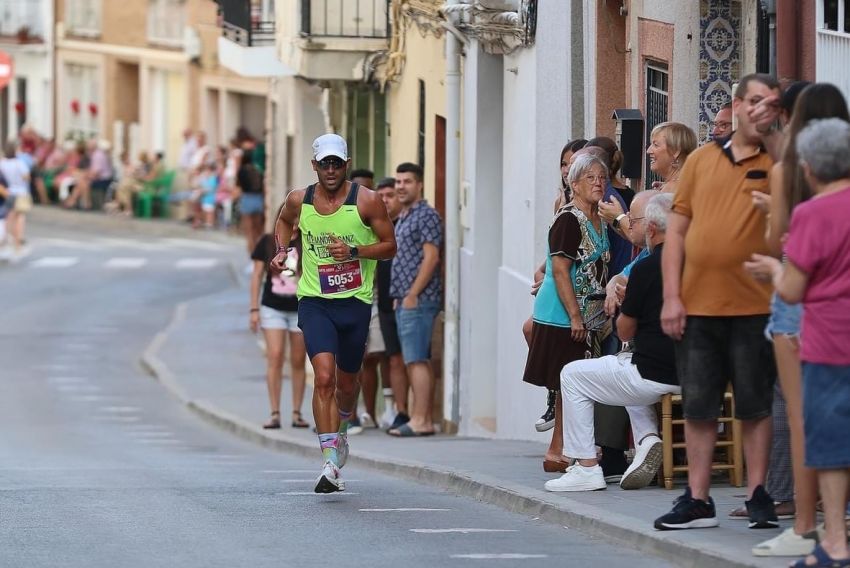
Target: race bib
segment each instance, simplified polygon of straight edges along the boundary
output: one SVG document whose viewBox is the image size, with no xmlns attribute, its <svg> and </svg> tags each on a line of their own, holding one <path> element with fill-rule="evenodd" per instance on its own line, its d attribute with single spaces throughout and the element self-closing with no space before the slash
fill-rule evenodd
<svg viewBox="0 0 850 568">
<path fill-rule="evenodd" d="M 359 260 L 353 260 L 345 262 L 318 266 L 319 280 L 322 295 L 341 293 L 358 289 L 362 284 L 362 279 L 361 268 Z"/>
</svg>

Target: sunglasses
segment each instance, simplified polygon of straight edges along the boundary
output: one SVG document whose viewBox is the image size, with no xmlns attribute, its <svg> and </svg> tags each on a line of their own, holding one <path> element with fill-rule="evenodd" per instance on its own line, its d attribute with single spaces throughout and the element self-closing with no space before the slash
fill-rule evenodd
<svg viewBox="0 0 850 568">
<path fill-rule="evenodd" d="M 341 169 L 345 166 L 346 162 L 338 157 L 326 157 L 316 163 L 320 169 L 325 170 L 332 169 L 336 170 Z"/>
</svg>

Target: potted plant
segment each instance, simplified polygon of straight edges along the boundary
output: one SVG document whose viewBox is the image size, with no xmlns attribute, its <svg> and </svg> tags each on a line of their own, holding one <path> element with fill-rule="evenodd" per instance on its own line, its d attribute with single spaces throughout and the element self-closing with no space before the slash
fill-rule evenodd
<svg viewBox="0 0 850 568">
<path fill-rule="evenodd" d="M 24 25 L 19 28 L 16 33 L 17 38 L 20 43 L 24 43 L 28 41 L 30 37 L 30 31 L 31 31 L 29 26 Z"/>
</svg>

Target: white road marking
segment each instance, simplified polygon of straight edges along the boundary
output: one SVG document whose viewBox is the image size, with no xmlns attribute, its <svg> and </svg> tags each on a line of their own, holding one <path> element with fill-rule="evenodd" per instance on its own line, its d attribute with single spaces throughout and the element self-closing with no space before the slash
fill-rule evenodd
<svg viewBox="0 0 850 568">
<path fill-rule="evenodd" d="M 116 257 L 108 260 L 104 265 L 105 268 L 126 269 L 137 269 L 142 267 L 149 261 L 145 258 L 131 257 Z"/>
<path fill-rule="evenodd" d="M 368 508 L 366 509 L 359 509 L 360 512 L 440 512 L 451 511 L 451 509 L 441 508 Z"/>
<path fill-rule="evenodd" d="M 134 440 L 137 443 L 147 445 L 174 445 L 184 443 L 178 439 L 156 439 L 142 438 Z"/>
<path fill-rule="evenodd" d="M 79 257 L 44 257 L 30 262 L 30 267 L 37 268 L 65 268 L 73 266 L 79 262 Z"/>
<path fill-rule="evenodd" d="M 126 433 L 132 437 L 142 439 L 162 439 L 173 438 L 174 434 L 170 432 L 164 431 L 157 431 L 139 430 L 133 431 L 128 432 Z"/>
<path fill-rule="evenodd" d="M 76 395 L 68 398 L 72 401 L 77 402 L 93 402 L 110 400 L 114 400 L 118 397 L 111 396 L 93 395 Z"/>
<path fill-rule="evenodd" d="M 95 385 L 79 384 L 61 384 L 56 387 L 56 389 L 61 392 L 78 393 L 86 393 L 84 392 L 92 393 L 101 391 L 101 388 Z"/>
<path fill-rule="evenodd" d="M 58 384 L 75 384 L 84 383 L 88 382 L 88 379 L 80 377 L 70 377 L 60 376 L 58 377 L 51 377 L 47 378 L 47 383 Z"/>
<path fill-rule="evenodd" d="M 293 492 L 288 492 L 282 493 L 279 495 L 296 496 L 321 496 L 332 495 L 349 496 L 358 495 L 360 493 L 343 491 L 344 492 L 336 492 L 327 494 L 323 493 L 307 492 L 291 491 Z"/>
<path fill-rule="evenodd" d="M 102 412 L 121 414 L 132 414 L 140 412 L 140 408 L 131 406 L 109 406 L 98 408 Z"/>
<path fill-rule="evenodd" d="M 172 245 L 189 248 L 193 248 L 205 250 L 219 251 L 227 248 L 223 245 L 218 243 L 191 239 L 179 238 L 166 238 L 161 240 L 163 242 Z"/>
<path fill-rule="evenodd" d="M 480 553 L 476 554 L 463 554 L 451 555 L 450 558 L 461 559 L 530 559 L 547 558 L 549 555 L 541 554 L 504 553 L 500 554 L 492 553 Z"/>
<path fill-rule="evenodd" d="M 219 261 L 213 258 L 187 258 L 178 260 L 174 266 L 178 269 L 208 269 L 217 265 Z"/>
<path fill-rule="evenodd" d="M 95 420 L 107 422 L 136 422 L 141 420 L 141 417 L 137 416 L 117 415 L 103 415 L 101 416 L 96 416 Z"/>
<path fill-rule="evenodd" d="M 494 529 L 472 528 L 450 528 L 446 529 L 409 529 L 410 532 L 424 534 L 436 534 L 455 533 L 462 534 L 485 533 L 495 533 L 518 532 L 517 530 L 505 529 Z"/>
</svg>

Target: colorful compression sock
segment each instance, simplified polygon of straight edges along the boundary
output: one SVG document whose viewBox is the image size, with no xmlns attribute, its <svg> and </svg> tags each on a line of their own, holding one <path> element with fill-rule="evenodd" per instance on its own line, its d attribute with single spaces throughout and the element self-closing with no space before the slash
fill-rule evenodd
<svg viewBox="0 0 850 568">
<path fill-rule="evenodd" d="M 340 409 L 339 408 L 338 413 L 340 421 L 339 434 L 347 434 L 348 429 L 351 419 L 353 415 L 353 411 L 346 412 Z"/>
<path fill-rule="evenodd" d="M 337 433 L 318 434 L 323 457 L 324 461 L 330 461 L 336 465 L 338 465 L 338 456 L 337 451 L 338 437 Z"/>
</svg>

